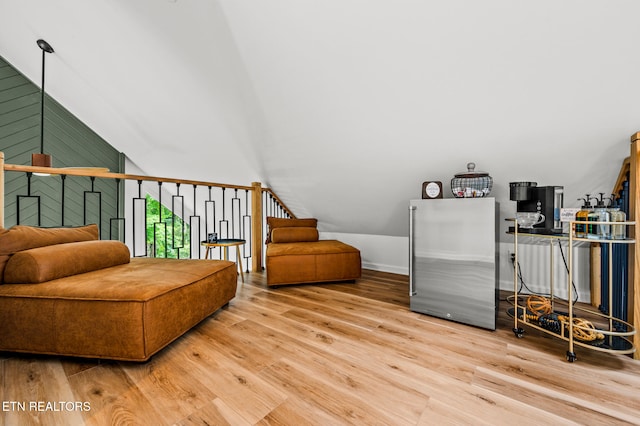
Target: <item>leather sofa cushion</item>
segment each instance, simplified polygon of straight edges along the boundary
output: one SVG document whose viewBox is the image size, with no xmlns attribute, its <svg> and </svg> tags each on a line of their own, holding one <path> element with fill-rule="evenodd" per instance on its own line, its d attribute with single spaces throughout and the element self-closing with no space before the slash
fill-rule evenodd
<svg viewBox="0 0 640 426">
<path fill-rule="evenodd" d="M 271 217 L 267 217 L 267 238 L 265 242 L 268 245 L 271 241 L 271 235 L 274 229 L 285 227 L 308 227 L 317 228 L 317 219 L 313 218 L 294 219 Z"/>
<path fill-rule="evenodd" d="M 359 253 L 358 249 L 354 247 L 337 240 L 321 240 L 317 242 L 299 243 L 294 243 L 272 244 L 267 247 L 266 253 L 267 257 L 272 257 L 296 255 L 318 255 L 342 253 Z"/>
<path fill-rule="evenodd" d="M 360 252 L 357 248 L 336 240 L 322 240 L 315 242 L 309 242 L 269 244 L 266 251 L 267 286 L 309 283 L 354 280 L 361 276 L 361 261 Z"/>
<path fill-rule="evenodd" d="M 319 240 L 319 235 L 318 230 L 314 227 L 281 227 L 273 230 L 271 236 L 271 243 L 309 242 L 314 242 Z"/>
<path fill-rule="evenodd" d="M 21 251 L 12 255 L 6 265 L 4 279 L 6 283 L 40 283 L 131 262 L 129 248 L 120 241 L 104 240 L 63 243 Z"/>
<path fill-rule="evenodd" d="M 18 225 L 8 229 L 0 229 L 0 284 L 3 280 L 5 266 L 11 256 L 15 253 L 24 250 L 58 244 L 83 241 L 99 240 L 99 230 L 96 224 L 77 227 L 46 228 Z"/>
</svg>

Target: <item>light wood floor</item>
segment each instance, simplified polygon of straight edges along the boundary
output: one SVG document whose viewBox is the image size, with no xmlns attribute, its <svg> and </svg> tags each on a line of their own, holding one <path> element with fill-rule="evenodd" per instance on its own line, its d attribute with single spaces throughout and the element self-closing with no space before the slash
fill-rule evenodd
<svg viewBox="0 0 640 426">
<path fill-rule="evenodd" d="M 237 296 L 229 305 L 206 320 L 144 364 L 20 355 L 0 353 L 1 399 L 0 425 L 172 425 L 248 425 L 255 424 L 306 425 L 372 424 L 379 425 L 509 424 L 532 425 L 584 424 L 589 425 L 640 424 L 640 363 L 627 357 L 576 348 L 578 360 L 573 364 L 565 360 L 566 344 L 530 329 L 521 340 L 512 333 L 513 322 L 501 313 L 498 330 L 493 332 L 429 317 L 408 311 L 407 277 L 365 270 L 358 283 L 296 286 L 267 289 L 263 274 L 246 274 L 247 284 L 239 283 Z M 65 411 L 74 406 L 60 402 L 77 402 L 91 411 Z M 39 412 L 28 405 L 40 401 L 58 404 L 42 405 Z M 23 410 L 12 402 L 27 404 Z"/>
</svg>

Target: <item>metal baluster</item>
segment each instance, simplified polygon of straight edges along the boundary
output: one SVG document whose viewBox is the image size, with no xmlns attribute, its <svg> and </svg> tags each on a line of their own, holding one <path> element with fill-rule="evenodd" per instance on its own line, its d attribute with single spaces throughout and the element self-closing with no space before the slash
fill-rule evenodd
<svg viewBox="0 0 640 426">
<path fill-rule="evenodd" d="M 232 238 L 229 234 L 229 222 L 226 218 L 226 205 L 225 194 L 226 188 L 222 187 L 222 220 L 219 221 L 219 230 L 220 234 L 219 237 L 222 238 Z M 223 228 L 223 224 L 227 225 Z M 224 233 L 223 234 L 223 229 L 224 229 Z"/>
<path fill-rule="evenodd" d="M 234 188 L 234 196 L 231 200 L 231 222 L 232 238 L 241 238 L 242 234 L 241 226 L 242 226 L 241 200 L 238 196 L 238 190 Z"/>
<path fill-rule="evenodd" d="M 194 258 L 194 251 L 198 251 L 198 259 L 202 258 L 201 257 L 200 252 L 200 222 L 201 218 L 197 214 L 197 185 L 193 184 L 193 215 L 189 216 L 190 234 L 190 258 Z"/>
<path fill-rule="evenodd" d="M 134 257 L 138 257 L 138 246 L 141 240 L 144 248 L 144 253 L 140 255 L 144 257 L 149 256 L 146 238 L 146 233 L 147 225 L 146 221 L 147 213 L 146 199 L 142 197 L 142 180 L 138 180 L 138 197 L 133 198 L 133 212 L 132 233 L 133 255 Z M 142 215 L 138 212 L 142 209 Z"/>
<path fill-rule="evenodd" d="M 159 206 L 158 213 L 158 221 L 154 223 L 154 231 L 153 235 L 154 237 L 153 241 L 154 253 L 154 257 L 158 257 L 157 234 L 158 228 L 162 227 L 164 231 L 164 258 L 168 258 L 168 247 L 167 228 L 166 223 L 162 221 L 162 183 L 160 180 L 158 183 L 158 202 Z"/>
<path fill-rule="evenodd" d="M 124 242 L 126 241 L 126 234 L 124 231 L 126 222 L 124 218 L 120 216 L 120 191 L 121 181 L 120 177 L 115 179 L 116 187 L 116 218 L 110 218 L 109 240 L 113 240 L 114 228 L 114 223 L 118 224 L 116 232 L 117 236 L 117 240 Z"/>
<path fill-rule="evenodd" d="M 209 233 L 216 232 L 216 205 L 215 200 L 212 199 L 212 187 L 208 185 L 208 201 L 205 202 L 205 241 Z M 222 238 L 221 234 L 219 238 Z"/>
<path fill-rule="evenodd" d="M 41 226 L 41 204 L 40 195 L 31 195 L 31 180 L 33 173 L 31 172 L 26 172 L 27 182 L 27 195 L 17 195 L 16 212 L 16 223 L 21 226 L 22 222 L 20 213 L 21 211 L 21 203 L 20 203 L 22 199 L 27 199 L 31 198 L 36 200 L 37 208 L 37 226 Z"/>
<path fill-rule="evenodd" d="M 249 213 L 249 191 L 245 189 L 245 213 L 243 216 L 242 230 L 242 234 L 241 238 L 247 242 L 242 246 L 244 260 L 245 258 L 246 272 L 248 273 L 250 272 L 249 267 L 249 260 L 252 255 L 252 241 L 251 216 Z"/>
<path fill-rule="evenodd" d="M 60 175 L 61 179 L 61 226 L 65 227 L 65 190 L 66 176 L 67 175 L 64 174 Z"/>
<path fill-rule="evenodd" d="M 172 217 L 172 248 L 176 250 L 177 254 L 177 258 L 180 258 L 180 249 L 184 247 L 185 234 L 183 218 L 184 216 L 184 197 L 180 195 L 180 183 L 176 183 L 177 195 L 172 196 L 172 207 L 171 211 Z M 180 208 L 180 214 L 179 216 L 181 224 L 180 227 L 180 245 L 176 244 L 176 213 L 175 215 L 176 207 L 176 200 L 179 200 Z"/>
<path fill-rule="evenodd" d="M 87 220 L 88 196 L 92 194 L 97 195 L 98 199 L 98 217 L 97 226 L 98 224 L 100 239 L 102 235 L 102 193 L 99 191 L 95 191 L 95 177 L 90 177 L 91 183 L 91 191 L 84 191 L 83 204 L 83 224 L 85 225 L 89 224 Z"/>
</svg>

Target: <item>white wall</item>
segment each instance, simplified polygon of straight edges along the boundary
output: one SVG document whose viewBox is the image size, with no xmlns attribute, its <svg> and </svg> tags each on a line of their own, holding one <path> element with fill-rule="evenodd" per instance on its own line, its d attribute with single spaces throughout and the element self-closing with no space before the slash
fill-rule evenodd
<svg viewBox="0 0 640 426">
<path fill-rule="evenodd" d="M 326 232 L 320 232 L 320 239 L 335 239 L 358 248 L 361 252 L 362 268 L 407 275 L 408 273 L 408 251 L 409 247 L 408 237 L 400 237 L 346 233 Z"/>
<path fill-rule="evenodd" d="M 508 201 L 508 182 L 522 180 L 565 187 L 566 206 L 574 206 L 584 193 L 610 192 L 621 164 L 629 151 L 629 136 L 640 129 L 637 28 L 640 4 L 637 0 L 484 0 L 280 0 L 156 1 L 4 0 L 0 5 L 0 54 L 33 81 L 40 82 L 40 51 L 34 42 L 42 36 L 57 50 L 47 58 L 47 91 L 89 126 L 151 175 L 242 184 L 259 181 L 273 188 L 297 215 L 319 217 L 323 231 L 375 236 L 379 240 L 407 237 L 406 200 L 418 197 L 423 180 L 441 179 L 448 197 L 449 180 L 471 160 L 495 179 L 492 194 L 500 203 L 500 219 L 514 215 L 515 203 Z"/>
<path fill-rule="evenodd" d="M 472 160 L 495 179 L 492 195 L 500 202 L 501 218 L 512 216 L 516 204 L 508 200 L 508 182 L 522 180 L 566 187 L 566 206 L 578 206 L 576 199 L 585 193 L 610 192 L 622 161 L 629 154 L 629 136 L 640 129 L 640 105 L 635 96 L 640 90 L 636 16 L 640 16 L 640 1 L 622 0 L 614 3 L 597 0 L 484 0 L 365 0 L 273 0 L 268 2 L 222 0 L 222 6 L 273 136 L 263 153 L 268 182 L 288 204 L 295 203 L 299 216 L 316 216 L 324 223 L 324 231 L 393 236 L 407 236 L 406 200 L 419 197 L 422 181 L 433 179 L 443 181 L 446 197 L 451 197 L 449 180 Z"/>
</svg>

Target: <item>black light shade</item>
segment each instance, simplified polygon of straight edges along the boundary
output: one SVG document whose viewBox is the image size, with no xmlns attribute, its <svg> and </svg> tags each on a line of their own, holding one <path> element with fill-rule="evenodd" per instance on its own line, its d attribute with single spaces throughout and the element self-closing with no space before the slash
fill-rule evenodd
<svg viewBox="0 0 640 426">
<path fill-rule="evenodd" d="M 55 51 L 54 50 L 50 44 L 44 40 L 42 39 L 38 39 L 37 42 L 38 46 L 44 51 L 48 53 L 52 53 Z"/>
</svg>

